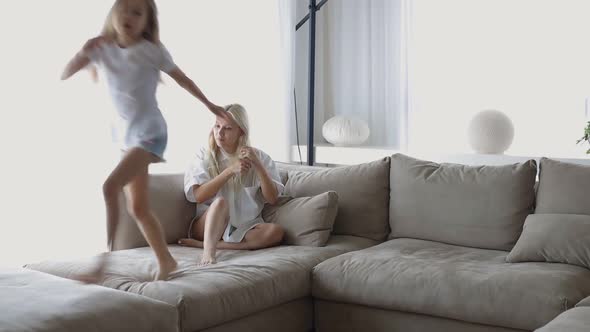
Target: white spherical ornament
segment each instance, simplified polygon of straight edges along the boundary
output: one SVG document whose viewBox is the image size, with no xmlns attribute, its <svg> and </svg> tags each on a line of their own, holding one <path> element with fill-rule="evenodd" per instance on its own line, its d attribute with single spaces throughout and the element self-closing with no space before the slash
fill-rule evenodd
<svg viewBox="0 0 590 332">
<path fill-rule="evenodd" d="M 502 154 L 511 146 L 514 136 L 514 127 L 509 117 L 500 111 L 494 110 L 485 110 L 476 114 L 471 121 L 468 128 L 468 133 L 469 143 L 475 152 L 485 154 Z"/>
<path fill-rule="evenodd" d="M 325 122 L 322 128 L 323 137 L 329 142 L 337 146 L 359 145 L 365 142 L 368 138 L 370 134 L 370 131 L 367 123 L 361 120 L 342 116 L 335 116 Z"/>
</svg>

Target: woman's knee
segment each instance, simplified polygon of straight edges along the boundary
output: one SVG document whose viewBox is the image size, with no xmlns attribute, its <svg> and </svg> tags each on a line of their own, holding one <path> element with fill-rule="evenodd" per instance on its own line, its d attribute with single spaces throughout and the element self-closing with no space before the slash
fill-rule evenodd
<svg viewBox="0 0 590 332">
<path fill-rule="evenodd" d="M 209 223 L 213 223 L 221 225 L 224 227 L 226 227 L 229 221 L 229 207 L 227 201 L 223 197 L 219 197 L 214 199 L 214 200 L 210 206 L 207 210 L 207 217 L 205 220 L 205 224 Z"/>
<path fill-rule="evenodd" d="M 218 197 L 214 199 L 209 209 L 215 209 L 220 211 L 227 212 L 229 209 L 228 204 L 226 199 L 222 197 Z"/>
</svg>

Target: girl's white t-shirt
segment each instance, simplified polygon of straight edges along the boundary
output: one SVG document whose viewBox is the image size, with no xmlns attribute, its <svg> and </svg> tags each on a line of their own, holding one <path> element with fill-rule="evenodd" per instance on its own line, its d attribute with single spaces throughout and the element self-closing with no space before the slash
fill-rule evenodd
<svg viewBox="0 0 590 332">
<path fill-rule="evenodd" d="M 204 213 L 215 198 L 220 196 L 224 198 L 228 204 L 230 217 L 226 231 L 224 234 L 224 241 L 227 241 L 228 231 L 231 225 L 238 229 L 242 225 L 247 224 L 260 217 L 265 201 L 261 191 L 261 184 L 257 174 L 253 174 L 250 183 L 246 183 L 240 190 L 236 191 L 232 188 L 231 183 L 227 182 L 216 195 L 216 196 L 208 201 L 201 204 L 197 204 L 197 210 L 196 214 L 198 218 Z M 204 151 L 200 152 L 185 173 L 184 180 L 184 189 L 187 200 L 191 202 L 196 202 L 193 192 L 193 186 L 204 184 L 212 179 L 208 171 L 209 167 L 209 162 Z M 278 169 L 270 156 L 258 149 L 254 149 L 261 163 L 266 170 L 277 189 L 279 195 L 283 193 L 284 187 L 281 181 Z M 220 149 L 220 172 L 228 167 L 231 161 L 228 155 Z M 253 168 L 249 172 L 255 172 Z"/>
<path fill-rule="evenodd" d="M 92 63 L 100 67 L 106 77 L 113 103 L 116 110 L 119 115 L 114 123 L 114 140 L 119 143 L 125 148 L 136 146 L 141 142 L 161 137 L 167 134 L 167 125 L 158 107 L 156 96 L 156 91 L 160 76 L 160 71 L 168 73 L 177 68 L 170 54 L 163 45 L 150 42 L 145 39 L 127 48 L 121 48 L 115 42 L 103 44 L 90 52 L 89 57 Z"/>
</svg>

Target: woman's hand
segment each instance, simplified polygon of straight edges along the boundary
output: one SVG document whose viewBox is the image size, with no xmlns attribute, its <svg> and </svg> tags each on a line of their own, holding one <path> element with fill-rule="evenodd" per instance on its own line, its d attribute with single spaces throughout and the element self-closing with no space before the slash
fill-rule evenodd
<svg viewBox="0 0 590 332">
<path fill-rule="evenodd" d="M 250 161 L 253 166 L 258 167 L 262 164 L 261 163 L 256 152 L 255 148 L 245 146 L 241 148 L 240 147 L 239 155 L 240 159 L 245 159 Z"/>
<path fill-rule="evenodd" d="M 231 165 L 228 168 L 230 172 L 234 175 L 242 175 L 248 172 L 252 166 L 252 162 L 248 159 L 244 158 L 240 158 L 240 159 L 236 161 Z"/>
</svg>

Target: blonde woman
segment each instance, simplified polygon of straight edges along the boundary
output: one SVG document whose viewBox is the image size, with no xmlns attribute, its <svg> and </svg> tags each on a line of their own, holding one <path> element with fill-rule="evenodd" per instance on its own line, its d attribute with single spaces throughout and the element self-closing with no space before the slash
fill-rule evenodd
<svg viewBox="0 0 590 332">
<path fill-rule="evenodd" d="M 284 188 L 273 160 L 265 153 L 250 146 L 249 139 L 249 128 L 246 110 L 239 104 L 226 106 L 228 118 L 218 117 L 209 135 L 209 147 L 199 155 L 185 174 L 184 186 L 186 197 L 189 201 L 197 203 L 197 215 L 189 227 L 188 238 L 179 240 L 180 244 L 204 249 L 200 265 L 212 264 L 216 262 L 216 249 L 258 249 L 279 245 L 285 232 L 279 225 L 265 223 L 261 216 L 261 212 L 265 203 L 274 204 Z"/>
<path fill-rule="evenodd" d="M 173 61 L 169 53 L 161 43 L 159 37 L 159 26 L 156 6 L 153 0 L 116 0 L 108 15 L 101 36 L 89 40 L 67 65 L 61 79 L 67 79 L 88 65 L 101 68 L 104 72 L 118 116 L 115 127 L 118 134 L 115 140 L 119 142 L 124 153 L 121 160 L 103 184 L 103 189 L 107 215 L 107 233 L 109 250 L 112 250 L 113 238 L 118 221 L 118 196 L 125 186 L 129 210 L 134 217 L 149 244 L 155 252 L 159 265 L 156 279 L 165 280 L 178 264 L 168 250 L 163 231 L 157 219 L 151 212 L 148 203 L 148 167 L 150 163 L 163 161 L 167 140 L 167 126 L 156 101 L 156 90 L 161 70 L 171 76 L 176 82 L 208 107 L 210 111 L 220 117 L 225 115 L 224 109 L 210 102 L 195 84 Z M 98 282 L 104 271 L 107 257 L 103 255 L 99 266 L 95 272 L 88 276 L 80 277 L 85 282 Z"/>
</svg>

